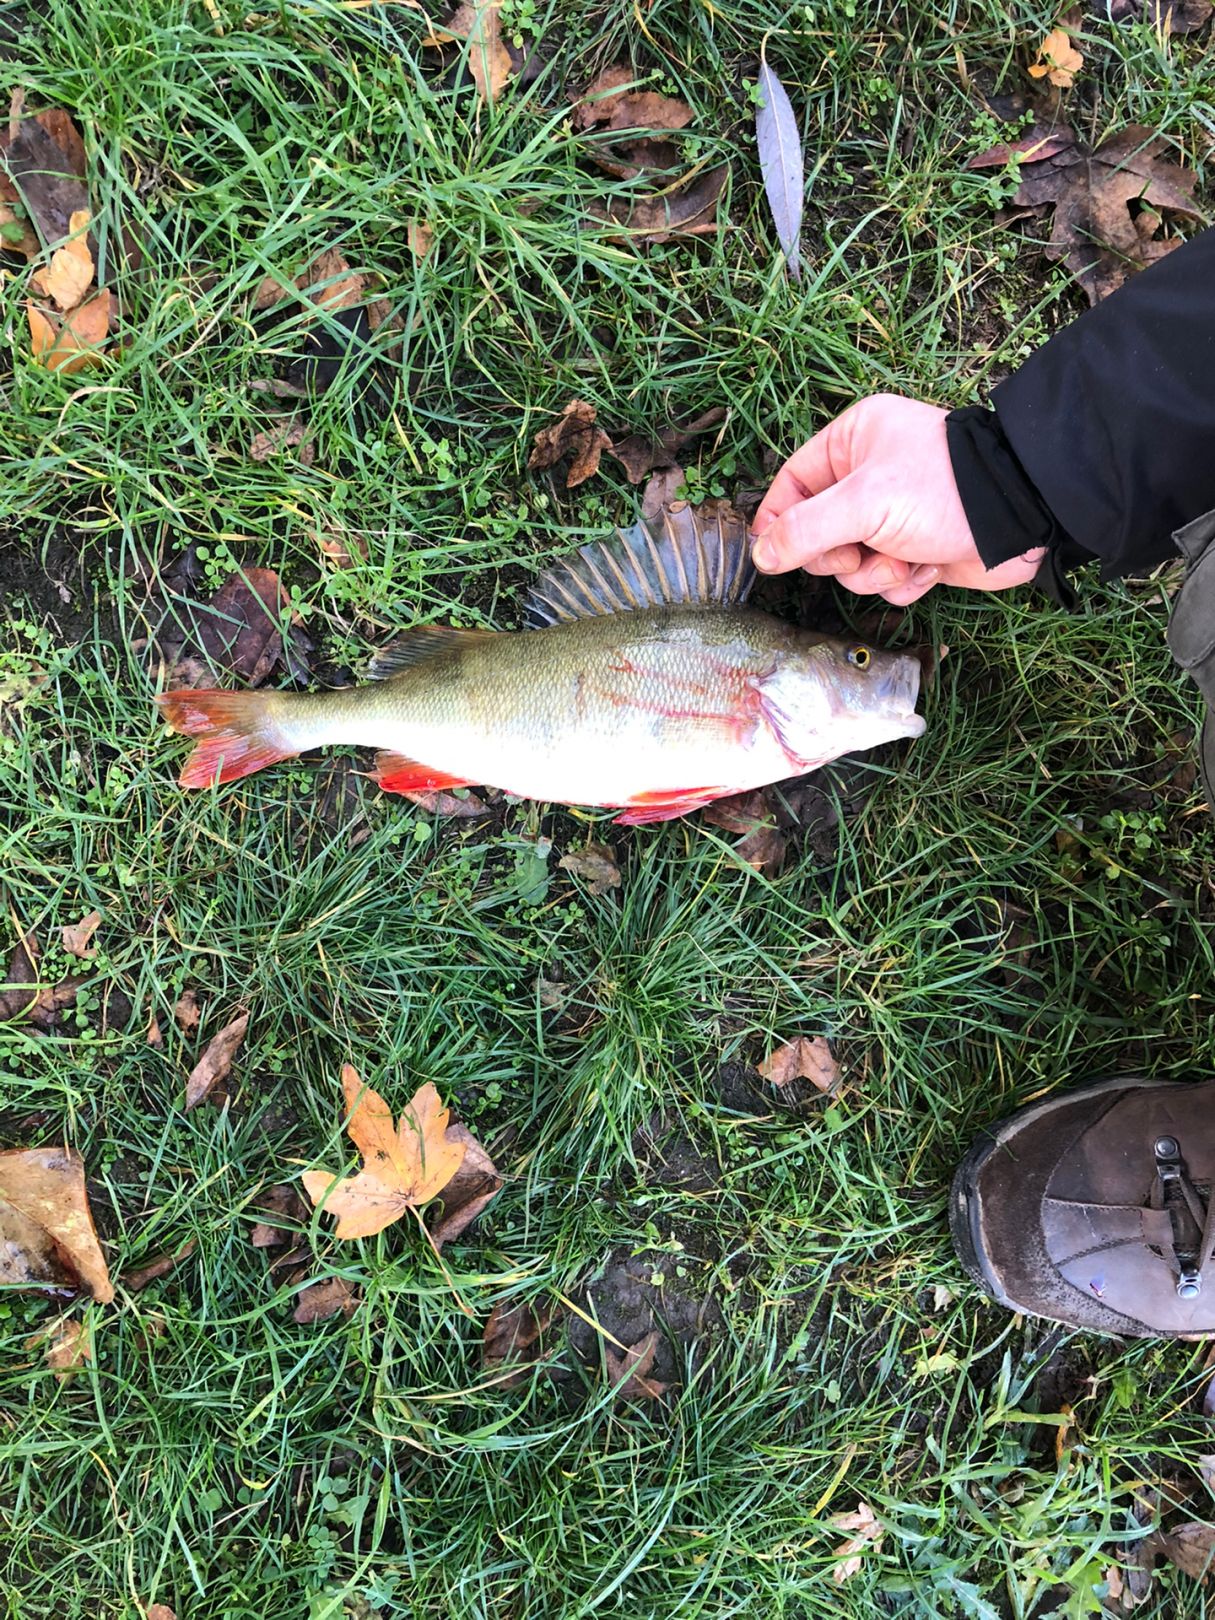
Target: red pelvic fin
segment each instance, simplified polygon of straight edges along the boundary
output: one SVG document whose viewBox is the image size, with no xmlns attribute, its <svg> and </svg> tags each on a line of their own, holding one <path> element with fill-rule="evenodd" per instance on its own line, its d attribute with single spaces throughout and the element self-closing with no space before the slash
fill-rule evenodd
<svg viewBox="0 0 1215 1620">
<path fill-rule="evenodd" d="M 297 756 L 299 749 L 284 748 L 275 735 L 265 735 L 266 695 L 256 692 L 236 692 L 214 689 L 185 689 L 158 695 L 157 701 L 171 730 L 200 739 L 178 778 L 181 787 L 203 788 L 240 779 L 276 762 Z"/>
<path fill-rule="evenodd" d="M 478 785 L 474 782 L 430 767 L 390 751 L 379 751 L 376 756 L 376 780 L 382 791 L 410 796 L 419 792 L 430 792 Z"/>
<path fill-rule="evenodd" d="M 701 808 L 717 799 L 731 795 L 736 790 L 729 787 L 706 787 L 684 790 L 670 790 L 634 795 L 622 814 L 615 818 L 617 823 L 623 825 L 641 825 L 674 819 Z"/>
</svg>

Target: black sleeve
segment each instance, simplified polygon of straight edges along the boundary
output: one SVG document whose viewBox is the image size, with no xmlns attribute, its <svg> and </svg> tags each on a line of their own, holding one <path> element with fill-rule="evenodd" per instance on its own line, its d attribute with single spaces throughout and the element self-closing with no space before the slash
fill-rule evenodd
<svg viewBox="0 0 1215 1620">
<path fill-rule="evenodd" d="M 946 424 L 950 454 L 960 493 L 981 557 L 989 567 L 1038 546 L 1048 547 L 1047 572 L 1099 557 L 1106 579 L 1150 567 L 1173 554 L 1172 532 L 1215 506 L 1215 230 L 1208 230 L 1179 248 L 1049 340 L 993 393 L 994 412 L 972 407 L 951 413 Z"/>
</svg>

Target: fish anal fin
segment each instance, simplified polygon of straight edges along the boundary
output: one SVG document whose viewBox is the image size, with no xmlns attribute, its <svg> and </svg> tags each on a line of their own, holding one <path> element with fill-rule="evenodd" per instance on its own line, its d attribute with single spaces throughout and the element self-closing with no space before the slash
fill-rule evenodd
<svg viewBox="0 0 1215 1620">
<path fill-rule="evenodd" d="M 617 824 L 632 826 L 649 824 L 674 819 L 698 810 L 720 798 L 729 796 L 737 790 L 730 787 L 702 787 L 683 790 L 665 790 L 638 794 L 629 800 L 622 813 L 615 818 Z"/>
<path fill-rule="evenodd" d="M 474 786 L 474 782 L 422 764 L 392 751 L 381 750 L 377 753 L 375 778 L 379 787 L 385 792 L 409 795 L 419 792 L 429 792 Z"/>
<path fill-rule="evenodd" d="M 482 630 L 467 630 L 438 625 L 427 625 L 403 632 L 377 651 L 369 661 L 367 672 L 369 679 L 376 680 L 388 678 L 406 669 L 434 658 L 491 639 L 497 632 Z"/>
<path fill-rule="evenodd" d="M 607 540 L 586 545 L 570 557 L 560 560 L 537 578 L 527 601 L 526 622 L 529 628 L 664 605 L 738 605 L 745 601 L 755 580 L 746 521 L 727 501 L 711 501 L 699 506 L 677 501 L 662 510 L 659 524 L 638 523 Z"/>
</svg>

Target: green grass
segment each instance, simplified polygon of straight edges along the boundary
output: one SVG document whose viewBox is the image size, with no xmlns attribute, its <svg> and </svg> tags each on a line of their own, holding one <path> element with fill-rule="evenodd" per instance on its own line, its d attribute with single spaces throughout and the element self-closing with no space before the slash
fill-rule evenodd
<svg viewBox="0 0 1215 1620">
<path fill-rule="evenodd" d="M 26 1293 L 0 1303 L 0 1584 L 13 1617 L 130 1617 L 157 1600 L 186 1620 L 731 1616 L 1084 1614 L 1132 1523 L 1134 1494 L 1194 1469 L 1202 1348 L 1068 1337 L 987 1306 L 963 1280 L 945 1234 L 947 1178 L 975 1129 L 1025 1100 L 1102 1071 L 1202 1074 L 1210 1068 L 1212 832 L 1193 789 L 1163 787 L 1197 704 L 1167 661 L 1159 586 L 1086 587 L 1084 613 L 934 593 L 894 637 L 950 643 L 924 743 L 825 773 L 842 825 L 834 856 L 804 849 L 775 881 L 751 874 L 699 820 L 614 837 L 623 888 L 593 899 L 555 861 L 600 822 L 522 805 L 485 827 L 439 824 L 351 778 L 351 797 L 323 804 L 334 761 L 283 768 L 187 804 L 149 698 L 147 579 L 195 541 L 205 547 L 203 592 L 240 562 L 278 568 L 330 671 L 350 666 L 394 626 L 429 618 L 514 624 L 527 571 L 637 509 L 615 462 L 575 494 L 525 471 L 532 435 L 575 394 L 614 432 L 659 428 L 724 402 L 730 417 L 689 472 L 698 491 L 761 485 L 777 458 L 854 397 L 885 387 L 953 403 L 980 393 L 1080 305 L 1062 274 L 993 220 L 991 181 L 963 164 L 991 139 L 958 70 L 1008 84 L 1055 13 L 1021 6 L 785 7 L 762 0 L 536 8 L 541 74 L 487 110 L 421 46 L 422 17 L 407 7 L 288 1 L 259 12 L 114 0 L 78 5 L 6 10 L 8 82 L 74 112 L 90 149 L 95 198 L 143 242 L 148 266 L 124 291 L 125 348 L 101 370 L 65 382 L 27 362 L 19 276 L 0 287 L 8 345 L 0 428 L 7 533 L 0 545 L 0 863 L 8 929 L 32 926 L 48 946 L 89 908 L 104 912 L 93 984 L 59 1034 L 0 1030 L 0 1119 L 5 1145 L 67 1140 L 85 1156 L 119 1298 L 88 1310 L 97 1363 L 59 1386 L 24 1341 L 53 1307 Z M 339 1248 L 314 1222 L 319 1268 L 357 1281 L 365 1300 L 353 1319 L 300 1327 L 247 1235 L 263 1187 L 341 1157 L 339 1069 L 348 1059 L 397 1106 L 429 1080 L 493 1150 L 508 1182 L 496 1205 L 445 1257 L 470 1319 L 414 1229 Z M 588 225 L 589 204 L 613 190 L 570 127 L 567 93 L 624 56 L 697 109 L 685 155 L 732 162 L 728 228 L 715 238 L 634 250 Z M 601 1371 L 559 1339 L 556 1370 L 505 1388 L 480 1369 L 480 1329 L 496 1302 L 569 1300 L 610 1317 L 601 1279 L 633 1257 L 674 1293 L 718 1302 L 702 1341 L 668 1346 L 677 1385 L 659 1405 L 615 1406 Z M 313 466 L 248 460 L 276 362 L 300 351 L 297 315 L 253 323 L 248 298 L 268 268 L 292 274 L 332 241 L 378 277 L 410 336 L 395 359 L 374 339 L 305 410 L 317 437 Z M 1086 130 L 1152 122 L 1198 164 L 1215 128 L 1209 47 L 1091 21 L 1075 115 Z M 763 212 L 744 81 L 767 46 L 805 121 L 811 166 L 805 283 L 790 287 Z M 798 1111 L 721 1082 L 794 1033 L 834 1036 L 847 1072 L 839 1097 Z M 245 1005 L 253 1014 L 228 1110 L 181 1111 L 183 1081 L 203 1039 Z M 833 1514 L 866 1500 L 887 1528 L 857 1577 L 832 1583 Z M 122 1291 L 121 1271 L 194 1237 L 195 1256 L 136 1296 Z M 1163 1571 L 1140 1615 L 1205 1613 L 1199 1588 Z M 317 531 L 361 532 L 368 560 L 338 574 L 319 566 Z M 523 899 L 517 877 L 541 832 L 555 842 L 544 898 Z M 199 1037 L 182 1037 L 171 1010 L 188 985 L 206 1010 Z M 432 224 L 436 248 L 418 264 L 405 243 L 409 219 Z M 1051 1420 L 1066 1401 L 1078 1421 L 1057 1464 Z M 809 610 L 852 620 L 864 606 L 841 597 Z M 563 1012 L 542 1006 L 539 979 L 563 985 Z"/>
</svg>

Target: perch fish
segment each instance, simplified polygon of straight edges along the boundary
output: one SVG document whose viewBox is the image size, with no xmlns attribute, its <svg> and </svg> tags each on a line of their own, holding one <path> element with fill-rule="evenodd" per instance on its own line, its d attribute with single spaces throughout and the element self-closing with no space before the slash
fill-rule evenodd
<svg viewBox="0 0 1215 1620">
<path fill-rule="evenodd" d="M 226 783 L 319 746 L 365 745 L 377 748 L 376 779 L 384 791 L 408 794 L 484 784 L 529 799 L 619 809 L 622 824 L 657 822 L 685 814 L 718 799 L 804 773 L 838 756 L 925 731 L 917 710 L 919 660 L 798 628 L 744 605 L 754 580 L 745 525 L 738 513 L 676 504 L 665 511 L 656 530 L 640 524 L 581 550 L 538 577 L 528 602 L 525 630 L 510 633 L 423 626 L 396 638 L 371 660 L 370 683 L 314 694 L 266 691 L 179 690 L 158 697 L 170 728 L 197 740 L 179 780 L 191 789 Z"/>
</svg>

